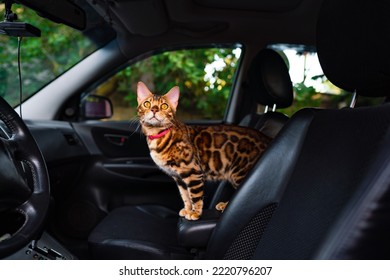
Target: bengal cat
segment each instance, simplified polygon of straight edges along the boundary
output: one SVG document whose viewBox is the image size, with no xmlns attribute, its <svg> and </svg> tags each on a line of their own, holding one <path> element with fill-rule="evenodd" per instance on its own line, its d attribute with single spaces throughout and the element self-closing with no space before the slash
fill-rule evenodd
<svg viewBox="0 0 390 280">
<path fill-rule="evenodd" d="M 138 115 L 142 130 L 146 137 L 152 159 L 162 170 L 173 178 L 177 184 L 185 207 L 178 214 L 189 220 L 196 220 L 201 217 L 203 206 L 203 185 L 205 180 L 228 180 L 235 188 L 239 185 L 270 143 L 271 139 L 256 130 L 244 127 L 229 125 L 192 126 L 187 125 L 174 118 L 178 104 L 180 92 L 177 86 L 173 87 L 169 92 L 162 96 L 152 94 L 144 83 L 139 82 L 137 86 Z M 227 203 L 223 202 L 217 204 L 216 209 L 223 211 Z"/>
</svg>

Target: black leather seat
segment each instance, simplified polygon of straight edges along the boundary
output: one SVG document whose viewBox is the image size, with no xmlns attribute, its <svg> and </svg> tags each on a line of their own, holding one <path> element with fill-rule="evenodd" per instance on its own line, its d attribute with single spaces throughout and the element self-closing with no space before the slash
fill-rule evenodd
<svg viewBox="0 0 390 280">
<path fill-rule="evenodd" d="M 177 230 L 178 216 L 177 212 L 171 210 L 166 207 L 155 205 L 146 205 L 142 206 L 128 206 L 115 209 L 95 228 L 89 238 L 90 254 L 93 259 L 184 259 L 191 258 L 188 250 L 178 245 L 177 234 Z"/>
<path fill-rule="evenodd" d="M 338 218 L 343 212 L 352 197 L 361 193 L 369 186 L 365 183 L 377 175 L 377 170 L 371 170 L 371 164 L 384 165 L 387 159 L 383 157 L 383 149 L 387 149 L 386 154 L 388 159 L 390 152 L 386 145 L 390 144 L 390 103 L 376 108 L 367 108 L 336 110 L 324 110 L 306 109 L 297 113 L 280 133 L 272 145 L 260 160 L 255 169 L 230 202 L 212 234 L 207 252 L 206 258 L 215 259 L 311 259 L 316 257 L 318 248 L 335 226 Z"/>
<path fill-rule="evenodd" d="M 328 110 L 304 109 L 295 114 L 278 135 L 231 200 L 212 233 L 204 257 L 208 259 L 290 259 L 390 257 L 386 245 L 388 235 L 376 234 L 386 232 L 383 228 L 389 225 L 388 220 L 370 218 L 382 217 L 388 207 L 390 180 L 390 103 L 378 106 L 352 109 Z M 318 53 L 326 75 L 342 88 L 355 89 L 359 94 L 367 96 L 390 96 L 390 57 L 384 57 L 372 61 L 372 45 L 385 47 L 389 34 L 386 30 L 390 22 L 388 1 L 383 0 L 380 5 L 372 5 L 366 1 L 357 1 L 352 8 L 343 0 L 325 0 L 318 26 Z M 115 211 L 107 216 L 89 237 L 92 258 L 181 258 L 192 257 L 189 250 L 179 245 L 174 239 L 164 240 L 168 235 L 172 238 L 175 221 L 171 214 L 161 209 L 153 209 L 152 214 L 143 207 L 131 206 Z M 345 72 L 345 64 L 354 65 Z M 343 233 L 353 240 L 345 240 Z M 373 24 L 380 18 L 382 24 Z M 377 209 L 382 215 L 375 215 Z M 371 242 L 379 238 L 380 242 Z"/>
</svg>

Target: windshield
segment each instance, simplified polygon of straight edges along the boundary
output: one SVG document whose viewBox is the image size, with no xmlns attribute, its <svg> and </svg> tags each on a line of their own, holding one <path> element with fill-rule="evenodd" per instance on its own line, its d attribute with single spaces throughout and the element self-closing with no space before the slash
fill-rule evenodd
<svg viewBox="0 0 390 280">
<path fill-rule="evenodd" d="M 107 31 L 96 35 L 92 27 L 83 32 L 71 28 L 65 25 L 54 23 L 37 15 L 34 11 L 23 6 L 14 4 L 11 10 L 18 15 L 18 21 L 26 22 L 40 29 L 41 31 L 41 37 L 37 38 L 28 37 L 21 40 L 21 51 L 20 55 L 22 78 L 23 94 L 22 99 L 25 100 L 51 81 L 66 71 L 87 56 L 96 50 L 100 46 L 106 43 L 112 38 L 114 34 L 111 30 L 103 29 L 101 25 L 99 30 Z M 0 35 L 0 95 L 13 107 L 17 106 L 20 102 L 20 98 L 18 68 L 18 38 L 4 35 Z M 4 4 L 0 4 L 0 16 L 5 12 Z"/>
</svg>

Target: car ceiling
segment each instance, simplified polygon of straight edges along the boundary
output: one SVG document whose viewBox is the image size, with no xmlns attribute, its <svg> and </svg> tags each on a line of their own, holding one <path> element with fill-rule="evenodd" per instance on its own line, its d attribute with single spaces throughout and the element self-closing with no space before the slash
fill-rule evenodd
<svg viewBox="0 0 390 280">
<path fill-rule="evenodd" d="M 73 0 L 75 4 L 84 8 L 87 1 L 100 15 L 102 20 L 108 21 L 117 32 L 118 41 L 124 54 L 130 56 L 140 52 L 168 46 L 191 44 L 228 43 L 235 42 L 258 49 L 269 43 L 281 43 L 314 45 L 317 15 L 322 0 L 263 0 L 259 1 L 249 0 Z M 43 4 L 39 9 L 44 11 L 48 1 L 34 1 Z M 92 22 L 86 22 L 89 29 L 91 24 L 98 25 L 95 17 Z M 63 3 L 70 0 L 57 0 Z M 22 0 L 26 3 L 33 0 Z M 131 43 L 137 40 L 137 44 Z"/>
<path fill-rule="evenodd" d="M 141 0 L 137 1 L 131 0 L 115 0 L 111 1 L 101 0 L 88 0 L 105 18 L 109 17 L 114 23 L 114 27 L 125 42 L 129 42 L 129 38 L 137 36 L 146 38 L 146 42 L 153 42 L 152 38 L 165 38 L 156 40 L 161 43 L 179 44 L 188 42 L 201 44 L 210 42 L 223 43 L 239 42 L 245 44 L 260 44 L 264 42 L 276 42 L 306 44 L 314 44 L 317 14 L 321 1 L 305 0 L 265 0 L 261 1 L 241 0 Z"/>
</svg>

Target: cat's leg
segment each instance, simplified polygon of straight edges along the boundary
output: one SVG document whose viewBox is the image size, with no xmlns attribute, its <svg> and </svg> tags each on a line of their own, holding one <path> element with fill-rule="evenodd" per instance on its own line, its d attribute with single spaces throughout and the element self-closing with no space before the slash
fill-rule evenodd
<svg viewBox="0 0 390 280">
<path fill-rule="evenodd" d="M 204 193 L 203 189 L 204 185 L 203 177 L 200 173 L 194 172 L 194 173 L 189 176 L 190 177 L 183 178 L 184 183 L 186 183 L 187 187 L 188 196 L 189 196 L 192 206 L 192 210 L 185 215 L 185 218 L 189 220 L 198 220 L 202 214 L 203 208 L 203 197 Z"/>
<path fill-rule="evenodd" d="M 182 200 L 184 204 L 184 208 L 179 211 L 179 215 L 182 217 L 184 217 L 189 213 L 192 211 L 192 205 L 191 200 L 189 196 L 186 184 L 179 178 L 174 178 L 178 187 Z"/>
</svg>

